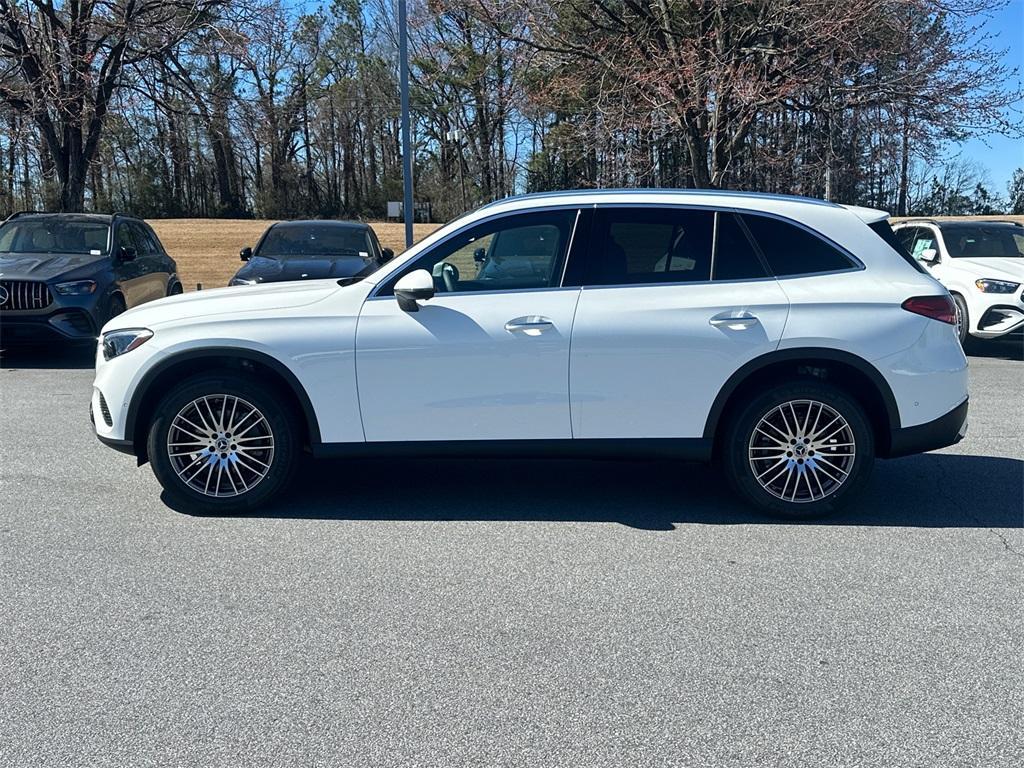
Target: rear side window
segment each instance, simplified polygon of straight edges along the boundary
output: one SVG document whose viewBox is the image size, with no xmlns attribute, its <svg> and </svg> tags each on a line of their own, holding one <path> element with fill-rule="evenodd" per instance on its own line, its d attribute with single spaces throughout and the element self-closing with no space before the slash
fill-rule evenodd
<svg viewBox="0 0 1024 768">
<path fill-rule="evenodd" d="M 744 214 L 742 218 L 775 275 L 779 277 L 795 276 L 845 270 L 857 267 L 847 256 L 821 238 L 793 224 L 765 216 Z"/>
<path fill-rule="evenodd" d="M 743 231 L 735 214 L 720 211 L 717 215 L 715 238 L 715 253 L 713 264 L 712 279 L 718 281 L 756 279 L 767 277 L 767 273 L 763 263 L 755 252 L 747 236 Z"/>
<path fill-rule="evenodd" d="M 710 279 L 714 216 L 712 211 L 659 208 L 621 208 L 603 210 L 598 219 L 595 245 L 587 262 L 585 282 L 591 285 L 613 285 L 666 282 L 670 283 L 706 281 Z"/>
<path fill-rule="evenodd" d="M 917 260 L 912 257 L 907 246 L 913 242 L 913 232 L 908 233 L 902 229 L 898 234 L 894 232 L 888 220 L 884 219 L 870 224 L 869 228 L 890 246 L 901 258 L 920 272 L 927 273 L 923 266 L 919 264 Z"/>
</svg>

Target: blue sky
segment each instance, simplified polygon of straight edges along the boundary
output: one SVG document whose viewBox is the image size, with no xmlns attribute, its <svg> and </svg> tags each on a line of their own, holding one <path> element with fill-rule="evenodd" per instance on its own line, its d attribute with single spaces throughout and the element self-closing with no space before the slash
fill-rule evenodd
<svg viewBox="0 0 1024 768">
<path fill-rule="evenodd" d="M 987 170 L 993 192 L 1005 197 L 1007 184 L 1014 170 L 1019 167 L 1024 167 L 1024 139 L 995 136 L 971 139 L 959 148 L 964 158 L 974 161 Z M 1018 69 L 1016 79 L 1019 86 L 1024 76 L 1024 0 L 1010 0 L 1009 4 L 986 21 L 986 30 L 998 35 L 993 47 L 1007 49 L 1003 62 L 1009 67 Z M 1018 111 L 1017 118 L 1024 122 L 1024 113 Z M 957 148 L 950 147 L 951 152 L 956 152 Z"/>
</svg>

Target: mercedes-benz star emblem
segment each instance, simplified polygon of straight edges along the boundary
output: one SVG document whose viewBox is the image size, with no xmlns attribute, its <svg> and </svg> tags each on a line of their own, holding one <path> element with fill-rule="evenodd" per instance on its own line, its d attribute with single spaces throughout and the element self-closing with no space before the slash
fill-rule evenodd
<svg viewBox="0 0 1024 768">
<path fill-rule="evenodd" d="M 0 305 L 6 304 L 9 298 L 9 292 L 7 288 L 1 285 L 0 286 Z"/>
</svg>

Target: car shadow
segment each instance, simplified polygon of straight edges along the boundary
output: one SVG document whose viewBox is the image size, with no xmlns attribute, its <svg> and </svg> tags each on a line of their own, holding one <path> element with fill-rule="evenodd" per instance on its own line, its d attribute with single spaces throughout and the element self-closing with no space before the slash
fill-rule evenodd
<svg viewBox="0 0 1024 768">
<path fill-rule="evenodd" d="M 965 352 L 969 358 L 987 358 L 1001 360 L 1024 361 L 1024 337 L 1019 335 L 1012 338 L 1006 338 L 990 340 L 984 340 L 970 339 L 965 348 Z"/>
<path fill-rule="evenodd" d="M 91 369 L 95 366 L 96 342 L 64 344 L 57 343 L 28 346 L 4 347 L 0 340 L 0 369 L 57 369 L 72 370 Z"/>
<path fill-rule="evenodd" d="M 671 530 L 681 524 L 785 524 L 789 521 L 767 517 L 742 504 L 729 492 L 720 473 L 707 466 L 666 461 L 552 460 L 357 459 L 305 462 L 296 483 L 283 499 L 250 515 L 259 518 L 342 520 L 612 522 L 640 529 Z M 947 454 L 929 454 L 878 463 L 868 491 L 853 507 L 814 523 L 833 525 L 871 526 L 1024 528 L 1024 460 Z"/>
</svg>

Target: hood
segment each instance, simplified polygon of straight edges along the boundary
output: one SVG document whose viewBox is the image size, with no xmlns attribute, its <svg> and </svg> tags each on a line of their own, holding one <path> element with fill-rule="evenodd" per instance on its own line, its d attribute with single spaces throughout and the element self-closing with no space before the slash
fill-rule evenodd
<svg viewBox="0 0 1024 768">
<path fill-rule="evenodd" d="M 376 270 L 377 264 L 372 258 L 348 254 L 346 255 L 303 258 L 299 257 L 289 257 L 285 259 L 274 259 L 255 256 L 236 273 L 235 278 L 268 282 L 331 278 L 341 278 L 365 275 Z"/>
<path fill-rule="evenodd" d="M 98 254 L 69 254 L 1 253 L 0 258 L 0 277 L 10 280 L 24 280 L 45 281 L 58 277 L 68 272 L 105 260 L 105 256 Z"/>
<path fill-rule="evenodd" d="M 1006 257 L 961 257 L 959 258 L 949 258 L 948 263 L 952 266 L 967 269 L 978 278 L 1004 279 L 1015 282 L 1024 282 L 1024 258 Z"/>
<path fill-rule="evenodd" d="M 104 332 L 119 328 L 152 328 L 171 322 L 222 315 L 265 317 L 278 310 L 310 305 L 342 290 L 334 279 L 299 283 L 285 283 L 262 286 L 243 286 L 199 291 L 182 294 L 149 302 L 118 315 L 103 327 Z"/>
</svg>

